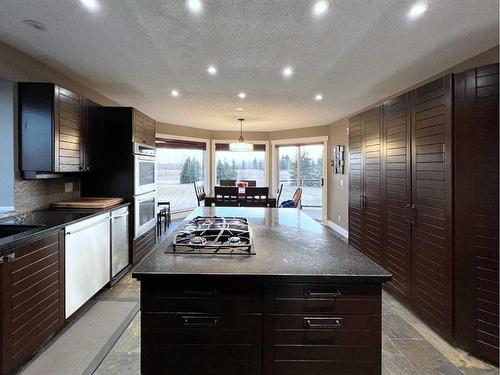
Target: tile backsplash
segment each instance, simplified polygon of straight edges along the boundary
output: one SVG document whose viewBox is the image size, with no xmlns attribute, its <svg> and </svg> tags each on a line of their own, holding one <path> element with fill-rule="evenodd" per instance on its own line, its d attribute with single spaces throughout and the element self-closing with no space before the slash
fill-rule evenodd
<svg viewBox="0 0 500 375">
<path fill-rule="evenodd" d="M 80 197 L 80 179 L 77 177 L 69 177 L 49 179 L 31 180 L 25 180 L 20 177 L 18 172 L 14 182 L 14 197 L 15 211 L 3 214 L 0 214 L 0 218 L 19 214 L 41 209 L 48 208 L 50 204 L 58 201 Z M 73 182 L 73 191 L 69 192 L 65 192 L 65 183 Z"/>
</svg>

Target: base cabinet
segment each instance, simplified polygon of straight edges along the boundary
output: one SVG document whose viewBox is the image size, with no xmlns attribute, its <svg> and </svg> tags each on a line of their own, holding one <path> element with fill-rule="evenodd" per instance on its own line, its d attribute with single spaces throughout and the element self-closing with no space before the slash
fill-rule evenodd
<svg viewBox="0 0 500 375">
<path fill-rule="evenodd" d="M 64 323 L 64 240 L 63 231 L 54 233 L 4 252 L 1 265 L 2 289 L 1 323 L 2 331 L 1 340 L 2 374 L 11 374 L 37 352 L 58 330 Z"/>
<path fill-rule="evenodd" d="M 200 374 L 284 375 L 305 374 L 381 374 L 381 285 L 369 285 L 280 283 L 213 279 L 164 278 L 141 280 L 141 366 L 142 374 L 170 373 L 195 375 Z"/>
</svg>

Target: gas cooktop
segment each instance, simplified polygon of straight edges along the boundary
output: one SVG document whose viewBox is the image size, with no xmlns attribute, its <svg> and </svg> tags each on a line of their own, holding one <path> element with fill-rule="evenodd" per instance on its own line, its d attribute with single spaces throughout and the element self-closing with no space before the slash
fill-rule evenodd
<svg viewBox="0 0 500 375">
<path fill-rule="evenodd" d="M 198 216 L 186 223 L 175 235 L 172 247 L 167 249 L 167 252 L 179 254 L 206 254 L 239 255 L 251 255 L 256 253 L 252 251 L 252 236 L 250 227 L 248 223 L 248 219 L 243 217 L 208 217 Z"/>
</svg>

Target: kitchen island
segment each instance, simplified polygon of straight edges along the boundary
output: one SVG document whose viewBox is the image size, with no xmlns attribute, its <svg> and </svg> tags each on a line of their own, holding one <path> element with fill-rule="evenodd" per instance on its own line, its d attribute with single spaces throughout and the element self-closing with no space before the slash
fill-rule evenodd
<svg viewBox="0 0 500 375">
<path fill-rule="evenodd" d="M 330 229 L 317 223 L 299 210 L 269 208 L 206 207 L 196 209 L 186 220 L 198 217 L 248 217 L 252 243 L 252 254 L 227 255 L 223 254 L 173 253 L 174 234 L 159 244 L 134 270 L 132 275 L 141 281 L 141 374 L 262 374 L 266 375 L 381 374 L 381 285 L 392 277 L 388 272 L 333 234 Z"/>
</svg>

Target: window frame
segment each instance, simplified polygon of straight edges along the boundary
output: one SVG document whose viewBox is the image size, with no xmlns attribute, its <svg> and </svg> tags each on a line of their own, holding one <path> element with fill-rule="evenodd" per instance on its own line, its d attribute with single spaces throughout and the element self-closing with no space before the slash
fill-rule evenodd
<svg viewBox="0 0 500 375">
<path fill-rule="evenodd" d="M 216 148 L 216 144 L 220 143 L 227 144 L 232 143 L 237 141 L 235 140 L 221 140 L 211 139 L 211 158 L 212 162 L 211 169 L 211 187 L 210 192 L 213 193 L 213 188 L 216 183 Z M 265 159 L 264 163 L 265 175 L 265 179 L 266 185 L 270 187 L 270 170 L 269 166 L 270 158 L 270 142 L 267 140 L 245 140 L 245 143 L 256 144 L 265 144 Z"/>
<path fill-rule="evenodd" d="M 205 149 L 203 161 L 203 171 L 204 177 L 205 191 L 211 191 L 211 184 L 210 186 L 211 178 L 210 174 L 211 170 L 211 155 L 210 148 L 211 140 L 204 138 L 190 137 L 175 135 L 164 133 L 156 133 L 155 138 L 156 140 L 161 139 L 167 139 L 178 140 L 191 141 L 196 142 L 205 143 Z M 192 208 L 176 212 L 174 216 L 178 215 L 185 216 L 185 213 L 191 212 Z M 193 189 L 193 195 L 194 193 L 194 187 Z"/>
<path fill-rule="evenodd" d="M 328 165 L 329 167 L 328 152 L 329 136 L 319 136 L 315 137 L 309 137 L 285 139 L 271 140 L 272 153 L 271 170 L 272 168 L 271 179 L 271 183 L 272 191 L 276 191 L 278 187 L 278 177 L 279 169 L 278 162 L 279 164 L 277 147 L 282 146 L 295 146 L 317 144 L 323 144 L 323 185 L 322 198 L 323 202 L 322 213 L 322 219 L 323 223 L 326 223 L 328 219 Z"/>
</svg>

